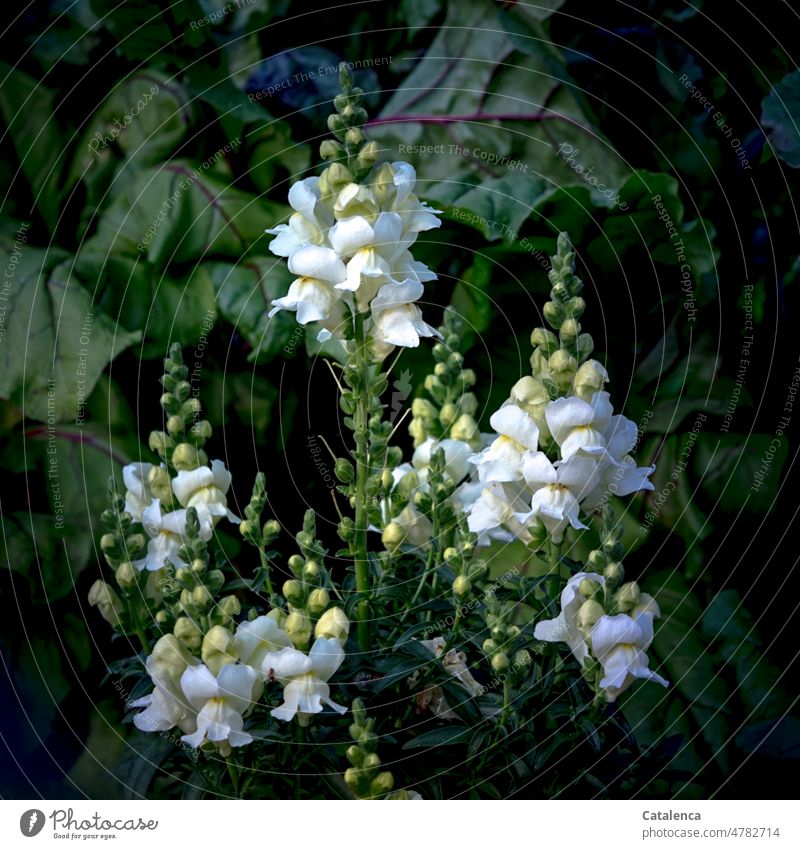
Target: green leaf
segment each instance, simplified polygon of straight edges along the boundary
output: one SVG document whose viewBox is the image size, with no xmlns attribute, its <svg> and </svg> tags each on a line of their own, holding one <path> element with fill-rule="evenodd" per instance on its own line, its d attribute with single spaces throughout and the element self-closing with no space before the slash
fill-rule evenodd
<svg viewBox="0 0 800 849">
<path fill-rule="evenodd" d="M 52 234 L 55 230 L 60 211 L 60 205 L 63 189 L 61 182 L 63 164 L 60 160 L 65 147 L 55 118 L 56 110 L 55 94 L 42 86 L 39 82 L 26 74 L 1 63 L 0 72 L 5 80 L 0 90 L 0 112 L 11 136 L 22 170 L 30 185 L 35 204 Z"/>
<path fill-rule="evenodd" d="M 466 740 L 466 736 L 471 732 L 471 727 L 464 725 L 449 725 L 433 729 L 417 736 L 406 742 L 403 746 L 403 750 L 423 749 L 434 749 L 443 746 L 463 744 Z"/>
<path fill-rule="evenodd" d="M 493 20 L 487 25 L 487 4 L 481 0 L 460 0 L 449 4 L 446 19 L 428 50 L 368 130 L 389 153 L 412 162 L 418 171 L 418 193 L 434 202 L 460 208 L 479 221 L 487 239 L 515 239 L 524 220 L 559 186 L 588 186 L 598 204 L 607 206 L 609 201 L 557 152 L 571 146 L 582 169 L 594 171 L 605 185 L 619 187 L 629 170 L 591 125 L 572 91 L 561 57 L 533 41 L 525 54 L 515 52 L 515 39 Z"/>
<path fill-rule="evenodd" d="M 693 464 L 695 473 L 701 480 L 702 486 L 723 513 L 736 514 L 741 510 L 760 512 L 770 509 L 776 499 L 781 478 L 781 471 L 788 455 L 788 441 L 784 438 L 777 438 L 770 434 L 752 434 L 743 435 L 727 433 L 723 434 L 703 434 L 698 438 Z M 763 480 L 757 477 L 760 473 L 764 475 Z"/>
<path fill-rule="evenodd" d="M 82 404 L 111 360 L 140 337 L 140 333 L 121 330 L 99 310 L 90 293 L 70 276 L 70 264 L 60 252 L 28 248 L 22 253 L 9 294 L 4 332 L 0 336 L 0 398 L 11 400 L 23 409 L 26 416 L 42 421 L 75 419 Z"/>
<path fill-rule="evenodd" d="M 171 77 L 156 69 L 145 69 L 134 73 L 119 82 L 91 118 L 78 145 L 70 173 L 70 180 L 89 179 L 106 159 L 113 158 L 112 151 L 119 151 L 131 167 L 142 168 L 160 162 L 176 149 L 185 136 L 192 121 L 192 109 L 189 96 L 182 86 Z"/>
<path fill-rule="evenodd" d="M 726 770 L 728 761 L 727 745 L 731 720 L 731 707 L 728 701 L 728 689 L 720 671 L 719 661 L 699 632 L 704 610 L 692 590 L 678 571 L 650 574 L 642 587 L 656 597 L 663 615 L 656 624 L 654 641 L 648 652 L 651 669 L 658 672 L 670 682 L 666 689 L 648 682 L 636 684 L 623 700 L 624 714 L 640 744 L 652 746 L 679 732 L 684 740 L 672 767 L 684 766 L 695 773 L 708 758 L 714 758 L 722 770 Z"/>
<path fill-rule="evenodd" d="M 212 175 L 206 167 L 183 160 L 176 160 L 158 169 L 147 169 L 130 182 L 101 217 L 96 235 L 88 240 L 80 254 L 97 256 L 94 266 L 102 267 L 110 253 L 146 262 L 160 269 L 168 264 L 191 263 L 216 257 L 241 258 L 248 250 L 259 247 L 265 250 L 271 238 L 263 232 L 286 218 L 286 207 L 267 202 L 231 186 L 229 180 Z"/>
<path fill-rule="evenodd" d="M 237 264 L 223 263 L 208 263 L 203 266 L 212 282 L 216 296 L 216 304 L 220 313 L 253 348 L 249 360 L 260 363 L 268 362 L 288 346 L 291 350 L 283 352 L 287 354 L 298 346 L 289 344 L 298 330 L 293 316 L 281 311 L 271 319 L 268 315 L 272 301 L 285 294 L 293 277 L 281 259 L 263 257 L 250 257 Z"/>
<path fill-rule="evenodd" d="M 785 76 L 761 102 L 762 111 L 761 124 L 770 131 L 770 141 L 778 157 L 795 169 L 800 167 L 800 71 L 795 70 Z"/>
</svg>

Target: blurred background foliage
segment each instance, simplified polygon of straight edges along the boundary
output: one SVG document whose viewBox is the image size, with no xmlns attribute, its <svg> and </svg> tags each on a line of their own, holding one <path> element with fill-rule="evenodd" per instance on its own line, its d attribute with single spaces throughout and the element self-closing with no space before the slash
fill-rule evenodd
<svg viewBox="0 0 800 849">
<path fill-rule="evenodd" d="M 651 654 L 672 688 L 642 687 L 624 707 L 649 771 L 637 777 L 644 795 L 786 796 L 776 762 L 800 757 L 797 711 L 795 592 L 789 586 L 794 558 L 776 552 L 788 525 L 776 508 L 783 474 L 796 456 L 785 436 L 775 437 L 799 352 L 789 324 L 797 298 L 798 224 L 792 188 L 800 161 L 800 74 L 779 39 L 798 23 L 787 3 L 751 10 L 702 0 L 630 4 L 559 0 L 533 5 L 485 0 L 359 2 L 318 12 L 313 3 L 182 0 L 170 3 L 60 0 L 28 4 L 3 32 L 0 101 L 3 200 L 0 234 L 7 269 L 0 355 L 3 557 L 2 796 L 134 795 L 154 777 L 131 752 L 135 736 L 121 723 L 125 700 L 104 675 L 105 664 L 128 654 L 84 601 L 99 570 L 96 518 L 105 504 L 106 480 L 126 462 L 149 458 L 147 434 L 160 426 L 156 379 L 169 344 L 179 340 L 198 367 L 197 386 L 216 430 L 217 452 L 234 471 L 235 496 L 246 503 L 256 468 L 266 471 L 275 516 L 292 531 L 310 504 L 333 537 L 333 505 L 306 441 L 311 433 L 340 445 L 336 399 L 329 376 L 286 313 L 267 320 L 268 303 L 290 284 L 263 231 L 285 217 L 289 183 L 310 173 L 335 89 L 339 59 L 363 63 L 356 80 L 369 93 L 370 131 L 390 159 L 408 159 L 417 166 L 420 195 L 444 211 L 444 226 L 419 242 L 420 258 L 440 273 L 427 289 L 429 321 L 452 302 L 470 324 L 467 358 L 478 374 L 484 424 L 528 365 L 529 336 L 548 288 L 544 258 L 565 229 L 577 247 L 589 310 L 586 323 L 611 374 L 614 403 L 643 428 L 639 456 L 657 463 L 656 492 L 636 499 L 625 514 L 630 569 L 639 570 L 665 612 Z M 426 347 L 405 353 L 400 365 L 415 387 L 431 368 Z M 495 557 L 498 570 L 522 561 L 513 547 Z M 750 488 L 769 450 L 772 458 L 757 495 Z M 229 555 L 245 570 L 248 556 L 230 538 Z M 677 469 L 676 490 L 659 504 L 657 496 Z M 590 183 L 588 173 L 616 191 L 613 200 Z M 748 334 L 754 337 L 744 372 L 741 349 Z M 406 146 L 430 146 L 438 152 L 413 154 Z"/>
</svg>

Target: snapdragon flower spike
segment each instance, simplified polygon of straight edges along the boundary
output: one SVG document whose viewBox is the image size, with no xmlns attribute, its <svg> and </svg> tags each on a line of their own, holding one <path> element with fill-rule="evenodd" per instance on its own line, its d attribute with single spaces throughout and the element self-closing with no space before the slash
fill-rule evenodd
<svg viewBox="0 0 800 849">
<path fill-rule="evenodd" d="M 323 194 L 320 177 L 309 177 L 292 186 L 288 197 L 294 212 L 287 223 L 266 231 L 278 237 L 269 245 L 274 254 L 287 258 L 290 271 L 297 275 L 286 296 L 273 300 L 270 317 L 282 310 L 293 311 L 301 325 L 316 321 L 323 325 L 318 337 L 323 342 L 332 335 L 343 338 L 343 323 L 348 312 L 360 312 L 369 315 L 368 328 L 378 358 L 384 357 L 395 347 L 418 347 L 421 338 L 438 335 L 423 319 L 417 302 L 424 292 L 423 283 L 437 279 L 428 267 L 414 259 L 410 250 L 420 232 L 440 226 L 439 212 L 425 205 L 412 193 L 417 175 L 410 164 L 401 162 L 375 167 L 372 180 L 361 184 L 351 181 L 338 186 L 338 190 Z M 338 177 L 350 173 L 339 165 Z"/>
</svg>

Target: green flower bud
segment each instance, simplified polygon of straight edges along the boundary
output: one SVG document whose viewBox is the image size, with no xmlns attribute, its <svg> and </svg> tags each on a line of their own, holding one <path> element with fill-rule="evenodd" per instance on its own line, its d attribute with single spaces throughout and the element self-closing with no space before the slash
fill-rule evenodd
<svg viewBox="0 0 800 849">
<path fill-rule="evenodd" d="M 285 582 L 282 587 L 282 593 L 289 604 L 295 607 L 300 607 L 304 606 L 306 598 L 304 588 L 300 582 L 292 579 Z"/>
<path fill-rule="evenodd" d="M 472 588 L 472 583 L 466 575 L 458 575 L 453 582 L 453 591 L 455 596 L 460 599 L 469 594 Z"/>
<path fill-rule="evenodd" d="M 496 654 L 492 657 L 491 664 L 492 668 L 496 673 L 501 674 L 507 671 L 510 666 L 510 661 L 508 657 L 505 653 L 501 652 Z"/>
<path fill-rule="evenodd" d="M 241 613 L 241 603 L 237 597 L 231 595 L 221 599 L 216 609 L 216 611 L 223 620 L 232 620 Z"/>
<path fill-rule="evenodd" d="M 578 368 L 573 382 L 574 392 L 576 396 L 589 403 L 596 392 L 602 391 L 604 385 L 608 380 L 608 374 L 606 370 L 600 363 L 595 360 L 587 360 Z"/>
<path fill-rule="evenodd" d="M 559 332 L 562 344 L 569 345 L 575 342 L 580 332 L 580 324 L 575 318 L 568 318 L 560 326 Z"/>
<path fill-rule="evenodd" d="M 378 774 L 371 783 L 370 790 L 372 796 L 382 796 L 390 792 L 394 785 L 394 780 L 391 772 L 386 771 Z"/>
<path fill-rule="evenodd" d="M 396 195 L 396 187 L 394 183 L 394 170 L 390 163 L 383 163 L 372 176 L 371 186 L 376 199 L 380 206 L 385 208 L 390 206 Z M 368 144 L 372 145 L 373 141 Z"/>
<path fill-rule="evenodd" d="M 179 471 L 191 471 L 200 467 L 208 463 L 208 458 L 204 451 L 188 443 L 185 442 L 178 445 L 174 450 L 172 457 L 172 465 Z"/>
<path fill-rule="evenodd" d="M 549 301 L 544 304 L 543 313 L 545 319 L 551 327 L 558 328 L 564 320 L 565 316 L 563 307 L 559 304 L 553 301 Z"/>
<path fill-rule="evenodd" d="M 352 482 L 355 477 L 355 472 L 352 464 L 344 458 L 338 458 L 335 462 L 334 471 L 337 478 L 343 483 L 347 484 Z"/>
<path fill-rule="evenodd" d="M 514 666 L 519 669 L 522 669 L 530 665 L 532 659 L 530 653 L 526 650 L 518 650 L 514 656 Z"/>
<path fill-rule="evenodd" d="M 344 150 L 341 144 L 331 139 L 325 139 L 320 146 L 320 157 L 324 160 L 332 160 L 340 158 L 344 154 Z"/>
<path fill-rule="evenodd" d="M 641 592 L 637 582 L 628 582 L 621 585 L 614 595 L 614 599 L 620 611 L 626 612 L 639 603 L 641 599 Z"/>
<path fill-rule="evenodd" d="M 115 628 L 120 625 L 120 618 L 124 612 L 124 606 L 116 592 L 113 588 L 104 581 L 98 579 L 91 587 L 88 596 L 88 601 L 91 606 L 96 606 L 102 617 L 111 625 Z"/>
<path fill-rule="evenodd" d="M 149 448 L 160 455 L 165 453 L 167 448 L 171 445 L 172 441 L 166 433 L 157 431 L 154 431 L 150 433 L 148 441 Z"/>
<path fill-rule="evenodd" d="M 376 141 L 372 140 L 364 145 L 359 152 L 358 157 L 358 163 L 361 168 L 366 169 L 371 168 L 380 158 L 380 148 Z"/>
<path fill-rule="evenodd" d="M 608 562 L 608 560 L 605 554 L 601 550 L 597 549 L 590 552 L 588 559 L 588 564 L 596 571 L 604 570 Z"/>
<path fill-rule="evenodd" d="M 483 642 L 482 647 L 484 652 L 487 656 L 491 656 L 498 650 L 499 646 L 493 639 L 487 639 Z"/>
<path fill-rule="evenodd" d="M 457 419 L 459 412 L 458 407 L 453 403 L 446 403 L 441 409 L 439 413 L 439 420 L 444 427 L 448 427 Z"/>
<path fill-rule="evenodd" d="M 167 432 L 172 436 L 176 436 L 183 433 L 185 425 L 182 416 L 172 415 L 167 420 Z"/>
<path fill-rule="evenodd" d="M 583 579 L 580 583 L 578 589 L 581 595 L 588 599 L 593 598 L 600 593 L 602 589 L 599 583 L 590 579 Z"/>
<path fill-rule="evenodd" d="M 310 583 L 314 583 L 318 581 L 322 573 L 320 566 L 315 560 L 308 560 L 303 567 L 302 572 L 302 577 L 305 582 Z"/>
<path fill-rule="evenodd" d="M 189 650 L 194 652 L 199 650 L 202 644 L 202 632 L 196 623 L 187 617 L 177 618 L 173 627 L 173 635 Z"/>
<path fill-rule="evenodd" d="M 220 625 L 216 625 L 208 631 L 202 641 L 201 656 L 203 661 L 215 677 L 225 665 L 236 661 L 234 646 L 235 642 L 234 635 L 227 629 Z"/>
<path fill-rule="evenodd" d="M 607 565 L 603 571 L 603 574 L 609 584 L 615 586 L 623 580 L 624 576 L 624 570 L 621 564 L 617 562 L 612 562 Z"/>
<path fill-rule="evenodd" d="M 455 421 L 452 425 L 450 434 L 452 438 L 468 443 L 472 443 L 479 438 L 479 428 L 477 423 L 474 419 L 471 414 L 463 413 Z"/>
<path fill-rule="evenodd" d="M 297 611 L 293 611 L 287 617 L 284 624 L 284 630 L 291 640 L 295 648 L 303 650 L 306 647 L 311 636 L 311 622 L 309 617 Z"/>
<path fill-rule="evenodd" d="M 390 522 L 384 529 L 382 535 L 382 542 L 384 546 L 388 551 L 392 552 L 400 546 L 405 538 L 405 530 L 401 525 L 395 522 Z"/>
<path fill-rule="evenodd" d="M 551 355 L 559 347 L 557 337 L 550 331 L 540 327 L 535 329 L 531 335 L 531 345 L 535 348 L 539 347 L 543 348 L 547 356 Z"/>
<path fill-rule="evenodd" d="M 605 611 L 601 604 L 593 599 L 585 601 L 578 611 L 577 618 L 578 626 L 588 632 L 596 622 L 605 615 Z"/>
<path fill-rule="evenodd" d="M 362 129 L 356 127 L 352 127 L 345 132 L 345 144 L 351 147 L 355 147 L 362 144 L 365 140 L 365 135 Z"/>
<path fill-rule="evenodd" d="M 115 576 L 118 585 L 124 590 L 130 589 L 137 584 L 139 574 L 135 567 L 129 562 L 124 562 L 116 569 Z"/>
<path fill-rule="evenodd" d="M 202 419 L 204 420 L 199 420 L 192 425 L 190 432 L 192 438 L 198 441 L 204 441 L 210 438 L 213 432 L 211 424 L 208 420 Z M 204 466 L 204 463 L 199 464 Z"/>
<path fill-rule="evenodd" d="M 308 608 L 312 615 L 317 616 L 327 608 L 330 602 L 330 596 L 328 592 L 325 588 L 317 588 L 310 593 L 308 601 Z"/>
</svg>

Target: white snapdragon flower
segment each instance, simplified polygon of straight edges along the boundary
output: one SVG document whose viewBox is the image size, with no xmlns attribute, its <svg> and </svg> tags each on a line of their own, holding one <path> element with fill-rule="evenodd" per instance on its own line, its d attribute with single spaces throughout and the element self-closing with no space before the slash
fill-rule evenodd
<svg viewBox="0 0 800 849">
<path fill-rule="evenodd" d="M 272 617 L 263 615 L 251 621 L 241 622 L 236 631 L 233 649 L 233 653 L 243 663 L 260 671 L 266 655 L 292 645 L 291 640 Z"/>
<path fill-rule="evenodd" d="M 539 428 L 530 416 L 516 404 L 511 403 L 502 407 L 491 416 L 490 423 L 497 436 L 487 448 L 472 457 L 472 461 L 477 467 L 479 479 L 484 483 L 503 483 L 522 480 L 522 459 L 527 454 L 538 450 Z"/>
<path fill-rule="evenodd" d="M 419 347 L 420 337 L 440 337 L 438 331 L 423 320 L 421 311 L 415 302 L 423 294 L 423 287 L 420 282 L 408 279 L 400 283 L 386 283 L 371 302 L 373 349 L 377 356 L 384 357 L 390 353 L 394 346 L 409 347 Z"/>
<path fill-rule="evenodd" d="M 590 404 L 575 396 L 563 397 L 550 402 L 545 409 L 545 418 L 553 438 L 560 448 L 562 459 L 566 460 L 579 451 L 588 454 L 602 456 L 607 450 L 606 432 L 609 428 L 613 412 L 608 392 L 597 392 L 593 397 Z"/>
<path fill-rule="evenodd" d="M 218 744 L 223 754 L 230 751 L 230 747 L 239 747 L 252 742 L 252 736 L 243 730 L 244 716 L 254 705 L 260 696 L 263 688 L 263 677 L 258 671 L 244 664 L 230 663 L 224 665 L 216 677 L 205 664 L 187 667 L 181 678 L 181 688 L 187 700 L 197 714 L 197 727 L 194 733 L 184 735 L 181 739 L 190 746 L 198 748 L 206 741 Z"/>
<path fill-rule="evenodd" d="M 339 639 L 318 636 L 308 654 L 293 648 L 284 648 L 279 652 L 266 654 L 261 669 L 270 681 L 276 680 L 284 685 L 283 704 L 271 711 L 273 717 L 288 722 L 296 716 L 301 725 L 307 725 L 310 715 L 323 711 L 323 703 L 343 714 L 347 708 L 332 701 L 328 682 L 343 662 L 345 654 Z"/>
<path fill-rule="evenodd" d="M 187 509 L 181 509 L 163 513 L 159 499 L 154 499 L 142 514 L 142 524 L 150 539 L 148 543 L 146 557 L 132 563 L 138 570 L 158 571 L 168 562 L 177 568 L 186 567 L 187 563 L 180 557 L 179 550 L 186 541 L 186 525 Z M 198 511 L 200 526 L 199 537 L 206 541 L 210 540 L 213 534 L 212 524 L 208 517 Z"/>
<path fill-rule="evenodd" d="M 571 526 L 576 529 L 584 529 L 588 527 L 580 521 L 581 501 L 596 488 L 598 476 L 598 463 L 594 458 L 573 454 L 567 459 L 553 464 L 543 452 L 527 453 L 522 459 L 522 474 L 532 493 L 530 512 L 517 516 L 521 523 L 526 524 L 533 518 L 540 520 L 556 543 L 561 543 L 566 527 Z"/>
<path fill-rule="evenodd" d="M 154 497 L 148 480 L 151 470 L 155 468 L 153 464 L 146 462 L 138 462 L 125 465 L 122 471 L 124 484 L 126 488 L 125 501 L 125 511 L 131 515 L 134 520 L 141 522 L 144 509 L 150 505 Z"/>
<path fill-rule="evenodd" d="M 227 508 L 227 493 L 230 487 L 232 477 L 221 460 L 214 460 L 210 467 L 204 466 L 188 471 L 180 471 L 172 481 L 173 492 L 181 505 L 185 508 L 194 507 L 201 522 L 216 523 L 221 517 L 227 517 L 229 521 L 238 524 L 241 520 Z"/>
<path fill-rule="evenodd" d="M 421 202 L 414 193 L 416 181 L 416 173 L 414 167 L 406 162 L 399 161 L 391 164 L 388 169 L 392 172 L 393 191 L 388 209 L 399 214 L 403 219 L 404 227 L 407 232 L 416 234 L 423 231 L 437 228 L 441 226 L 441 219 L 437 217 L 441 211 L 432 208 Z"/>
<path fill-rule="evenodd" d="M 410 465 L 406 464 L 396 469 L 402 469 L 402 473 L 413 471 L 418 477 L 421 491 L 427 491 L 427 483 L 432 454 L 440 449 L 444 452 L 445 462 L 444 473 L 456 484 L 469 475 L 472 469 L 470 458 L 473 454 L 472 447 L 465 441 L 454 439 L 437 439 L 433 437 L 429 437 L 415 449 Z"/>
<path fill-rule="evenodd" d="M 524 482 L 478 484 L 481 488 L 478 496 L 467 505 L 469 531 L 478 534 L 480 545 L 485 545 L 494 540 L 508 542 L 516 538 L 528 543 L 531 538 L 525 525 L 519 518 L 529 507 L 529 493 Z M 474 496 L 474 488 L 468 491 L 470 497 Z"/>
<path fill-rule="evenodd" d="M 538 621 L 535 626 L 534 635 L 536 639 L 548 642 L 563 642 L 568 645 L 573 655 L 581 666 L 589 653 L 588 635 L 578 622 L 578 612 L 587 599 L 580 592 L 580 586 L 583 580 L 593 581 L 602 586 L 605 584 L 605 579 L 601 574 L 582 572 L 574 575 L 569 579 L 561 595 L 561 611 L 555 619 Z"/>
<path fill-rule="evenodd" d="M 142 707 L 146 709 L 134 715 L 134 724 L 139 730 L 147 732 L 164 731 L 178 725 L 184 733 L 190 734 L 196 730 L 196 712 L 184 694 L 180 686 L 181 678 L 187 668 L 197 665 L 198 661 L 192 656 L 174 635 L 169 634 L 161 637 L 156 643 L 146 661 L 145 668 L 154 685 L 154 689 L 150 694 L 129 703 L 131 707 Z"/>
<path fill-rule="evenodd" d="M 290 218 L 288 224 L 281 224 L 265 232 L 278 236 L 270 244 L 270 250 L 277 256 L 288 257 L 298 248 L 311 244 L 321 245 L 325 242 L 329 228 L 333 225 L 333 215 L 321 199 L 318 183 L 320 178 L 313 176 L 294 183 L 289 190 L 289 203 L 295 211 Z"/>
<path fill-rule="evenodd" d="M 668 682 L 658 674 L 649 669 L 646 652 L 653 640 L 653 626 L 654 612 L 641 612 L 634 618 L 626 614 L 604 616 L 597 621 L 591 631 L 592 653 L 602 665 L 604 674 L 598 685 L 605 689 L 608 702 L 614 702 L 637 678 L 653 681 L 667 688 Z"/>
<path fill-rule="evenodd" d="M 281 310 L 295 311 L 298 324 L 304 325 L 314 321 L 326 321 L 332 318 L 341 320 L 343 313 L 339 292 L 336 286 L 346 278 L 345 265 L 336 253 L 330 247 L 314 246 L 303 246 L 294 251 L 289 257 L 288 266 L 290 271 L 298 276 L 291 285 L 286 296 L 273 301 L 273 307 L 269 314 L 270 318 Z"/>
</svg>

